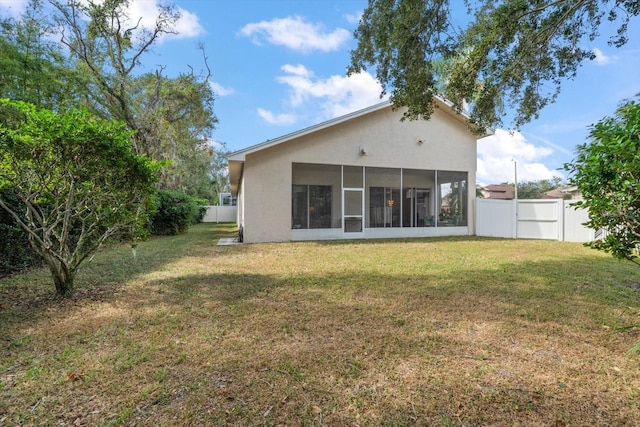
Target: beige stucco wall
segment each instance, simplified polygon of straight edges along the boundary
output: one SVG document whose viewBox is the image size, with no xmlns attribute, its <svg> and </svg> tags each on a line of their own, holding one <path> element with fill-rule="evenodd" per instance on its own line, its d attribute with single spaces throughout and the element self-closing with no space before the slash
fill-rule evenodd
<svg viewBox="0 0 640 427">
<path fill-rule="evenodd" d="M 469 213 L 469 234 L 473 234 L 475 189 L 476 157 L 476 140 L 463 123 L 438 108 L 429 121 L 400 121 L 401 112 L 392 112 L 389 107 L 281 144 L 246 155 L 244 167 L 242 190 L 242 209 L 244 220 L 244 237 L 246 242 L 288 241 L 291 235 L 291 187 L 292 163 L 318 163 L 359 166 L 468 171 L 470 208 Z M 365 157 L 360 154 L 361 147 L 368 153 Z M 425 143 L 418 144 L 419 139 Z"/>
</svg>

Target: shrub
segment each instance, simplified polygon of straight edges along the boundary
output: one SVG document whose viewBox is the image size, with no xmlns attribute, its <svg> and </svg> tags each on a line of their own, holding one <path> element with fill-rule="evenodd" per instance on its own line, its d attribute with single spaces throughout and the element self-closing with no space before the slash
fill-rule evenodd
<svg viewBox="0 0 640 427">
<path fill-rule="evenodd" d="M 80 265 L 95 253 L 105 241 L 140 228 L 151 196 L 155 193 L 158 173 L 162 164 L 135 153 L 132 143 L 133 133 L 121 122 L 100 119 L 85 109 L 70 109 L 59 113 L 22 102 L 0 99 L 0 188 L 11 188 L 21 203 L 14 209 L 0 198 L 0 205 L 16 219 L 25 214 L 29 221 L 18 221 L 28 235 L 33 248 L 48 265 L 58 296 L 69 296 L 73 291 L 73 282 Z"/>
<path fill-rule="evenodd" d="M 156 213 L 152 216 L 151 227 L 152 234 L 161 235 L 176 235 L 186 232 L 191 224 L 201 222 L 206 210 L 202 206 L 206 201 L 194 198 L 184 193 L 171 190 L 159 190 L 156 196 Z"/>
<path fill-rule="evenodd" d="M 196 198 L 192 198 L 192 202 L 194 206 L 194 210 L 191 221 L 191 224 L 197 224 L 202 222 L 207 210 L 206 205 L 210 204 L 206 199 Z"/>
<path fill-rule="evenodd" d="M 14 217 L 0 207 L 0 253 L 3 254 L 0 258 L 0 277 L 13 272 L 21 270 L 34 265 L 41 265 L 41 259 L 38 255 L 31 247 L 26 233 L 17 223 Z M 20 204 L 14 193 L 9 189 L 5 189 L 0 192 L 0 198 L 9 206 L 18 212 Z"/>
</svg>

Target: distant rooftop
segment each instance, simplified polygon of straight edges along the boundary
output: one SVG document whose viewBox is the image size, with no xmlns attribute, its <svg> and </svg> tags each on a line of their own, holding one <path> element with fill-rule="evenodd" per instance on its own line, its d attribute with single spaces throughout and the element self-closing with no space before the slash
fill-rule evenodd
<svg viewBox="0 0 640 427">
<path fill-rule="evenodd" d="M 484 198 L 487 199 L 510 200 L 514 199 L 514 185 L 487 185 L 481 189 Z"/>
</svg>

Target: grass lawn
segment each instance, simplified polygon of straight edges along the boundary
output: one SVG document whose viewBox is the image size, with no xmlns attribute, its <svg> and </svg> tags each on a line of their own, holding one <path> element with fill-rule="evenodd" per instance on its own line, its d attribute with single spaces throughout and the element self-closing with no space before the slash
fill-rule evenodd
<svg viewBox="0 0 640 427">
<path fill-rule="evenodd" d="M 182 236 L 152 239 L 138 246 L 136 259 L 126 245 L 103 250 L 77 275 L 75 296 L 65 301 L 55 300 L 47 270 L 40 269 L 0 280 L 0 425 L 239 425 L 403 426 L 408 425 L 637 425 L 640 421 L 640 356 L 628 351 L 640 338 L 640 267 L 572 243 L 471 238 L 261 244 L 216 247 L 217 238 L 233 236 L 231 225 L 202 224 Z"/>
</svg>

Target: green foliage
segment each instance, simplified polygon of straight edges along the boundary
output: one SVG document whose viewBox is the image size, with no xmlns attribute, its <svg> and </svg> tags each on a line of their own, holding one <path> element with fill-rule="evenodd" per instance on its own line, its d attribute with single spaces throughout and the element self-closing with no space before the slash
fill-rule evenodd
<svg viewBox="0 0 640 427">
<path fill-rule="evenodd" d="M 191 225 L 202 223 L 203 219 L 206 214 L 207 210 L 206 206 L 209 204 L 208 200 L 200 198 L 192 197 L 192 204 L 194 208 L 192 212 L 191 221 L 190 220 Z"/>
<path fill-rule="evenodd" d="M 199 197 L 202 197 L 207 199 L 211 205 L 219 205 L 219 194 L 230 191 L 229 182 L 227 157 L 230 153 L 223 144 L 222 146 L 211 150 L 211 155 L 209 159 L 209 171 L 208 176 L 210 185 L 213 187 L 213 191 L 206 196 L 201 193 L 195 194 Z"/>
<path fill-rule="evenodd" d="M 188 229 L 190 225 L 201 222 L 206 211 L 202 206 L 208 201 L 192 197 L 184 193 L 172 190 L 159 190 L 156 195 L 155 200 L 155 208 L 156 210 L 151 219 L 151 233 L 158 235 L 175 235 L 185 233 Z"/>
<path fill-rule="evenodd" d="M 582 61 L 594 58 L 594 53 L 583 48 L 585 40 L 593 40 L 605 24 L 618 26 L 609 43 L 619 47 L 627 41 L 627 26 L 631 18 L 640 14 L 640 4 L 637 0 L 563 1 L 554 2 L 511 0 L 496 2 L 489 0 L 467 1 L 469 12 L 474 14 L 474 20 L 463 30 L 451 24 L 450 9 L 461 5 L 447 0 L 370 0 L 355 33 L 359 45 L 351 53 L 350 74 L 363 70 L 370 65 L 375 67 L 378 81 L 382 84 L 384 92 L 391 91 L 391 100 L 396 107 L 408 106 L 405 118 L 429 118 L 434 108 L 433 95 L 440 95 L 451 101 L 457 110 L 461 110 L 465 102 L 469 103 L 471 122 L 480 133 L 488 126 L 500 126 L 507 108 L 515 110 L 513 121 L 516 127 L 536 118 L 540 109 L 557 98 L 562 80 L 574 77 Z"/>
<path fill-rule="evenodd" d="M 538 199 L 543 197 L 548 192 L 557 188 L 561 185 L 562 181 L 561 177 L 553 177 L 555 178 L 532 181 L 528 181 L 518 182 L 518 199 Z"/>
<path fill-rule="evenodd" d="M 18 18 L 0 19 L 0 97 L 23 101 L 54 111 L 61 111 L 82 105 L 99 117 L 125 122 L 134 135 L 131 141 L 136 153 L 164 162 L 164 167 L 159 176 L 159 187 L 175 189 L 197 197 L 215 199 L 218 187 L 217 150 L 212 149 L 211 134 L 217 122 L 213 109 L 214 95 L 209 82 L 207 59 L 202 56 L 207 71 L 197 74 L 192 70 L 174 77 L 163 76 L 163 65 L 153 72 L 140 73 L 139 68 L 145 55 L 163 34 L 170 33 L 179 15 L 177 8 L 160 4 L 155 27 L 145 30 L 134 28 L 128 16 L 129 0 L 115 0 L 102 2 L 70 1 L 49 1 L 51 7 L 44 7 L 44 0 L 29 0 L 24 13 Z"/>
<path fill-rule="evenodd" d="M 28 102 L 41 107 L 58 110 L 77 101 L 79 91 L 86 90 L 86 85 L 82 77 L 68 61 L 60 49 L 60 45 L 52 39 L 53 27 L 43 7 L 43 0 L 30 0 L 27 5 L 24 12 L 19 19 L 8 18 L 0 21 L 0 92 L 0 97 Z"/>
<path fill-rule="evenodd" d="M 212 187 L 209 177 L 214 150 L 209 147 L 209 137 L 217 122 L 213 110 L 214 94 L 206 79 L 202 80 L 192 74 L 183 74 L 175 78 L 167 78 L 158 73 L 150 73 L 131 79 L 130 99 L 129 100 L 132 117 L 130 127 L 138 131 L 137 150 L 159 160 L 169 160 L 168 166 L 161 172 L 160 186 L 200 196 L 211 197 Z"/>
<path fill-rule="evenodd" d="M 166 162 L 159 176 L 159 187 L 176 190 L 210 199 L 213 188 L 209 175 L 211 170 L 209 154 L 211 135 L 217 121 L 213 111 L 214 94 L 209 81 L 210 73 L 206 56 L 202 56 L 207 71 L 196 75 L 193 70 L 172 78 L 164 76 L 162 66 L 153 72 L 139 73 L 141 59 L 163 35 L 174 32 L 174 26 L 180 16 L 179 10 L 170 4 L 160 4 L 154 26 L 143 31 L 132 24 L 128 12 L 129 0 L 94 2 L 70 0 L 54 2 L 54 17 L 61 35 L 61 41 L 91 83 L 86 85 L 86 101 L 94 113 L 125 122 L 134 133 L 133 144 L 137 154 L 144 154 L 153 159 Z"/>
<path fill-rule="evenodd" d="M 0 189 L 11 188 L 20 203 L 20 209 L 14 209 L 0 198 L 0 207 L 9 212 L 27 233 L 31 246 L 44 260 L 51 272 L 58 295 L 66 295 L 72 292 L 75 274 L 82 262 L 97 250 L 106 239 L 125 234 L 139 236 L 147 219 L 149 200 L 155 189 L 159 164 L 134 153 L 131 143 L 131 132 L 121 123 L 98 119 L 84 110 L 70 110 L 62 115 L 24 103 L 0 99 Z"/>
<path fill-rule="evenodd" d="M 0 258 L 0 277 L 12 272 L 18 271 L 41 263 L 40 257 L 30 246 L 27 234 L 19 225 L 14 217 L 9 214 L 6 210 L 0 208 L 0 253 L 3 255 Z M 20 215 L 21 220 L 26 220 L 24 215 L 20 206 L 20 201 L 15 195 L 11 188 L 0 190 L 0 199 L 12 209 Z"/>
<path fill-rule="evenodd" d="M 640 103 L 636 100 L 628 100 L 619 106 L 613 117 L 605 117 L 590 128 L 590 142 L 578 146 L 577 156 L 572 163 L 565 164 L 565 169 L 571 173 L 570 180 L 581 192 L 584 200 L 575 204 L 589 209 L 589 220 L 586 225 L 596 230 L 605 229 L 608 233 L 604 239 L 588 243 L 591 247 L 608 252 L 617 258 L 633 260 L 637 259 L 640 240 Z"/>
</svg>

